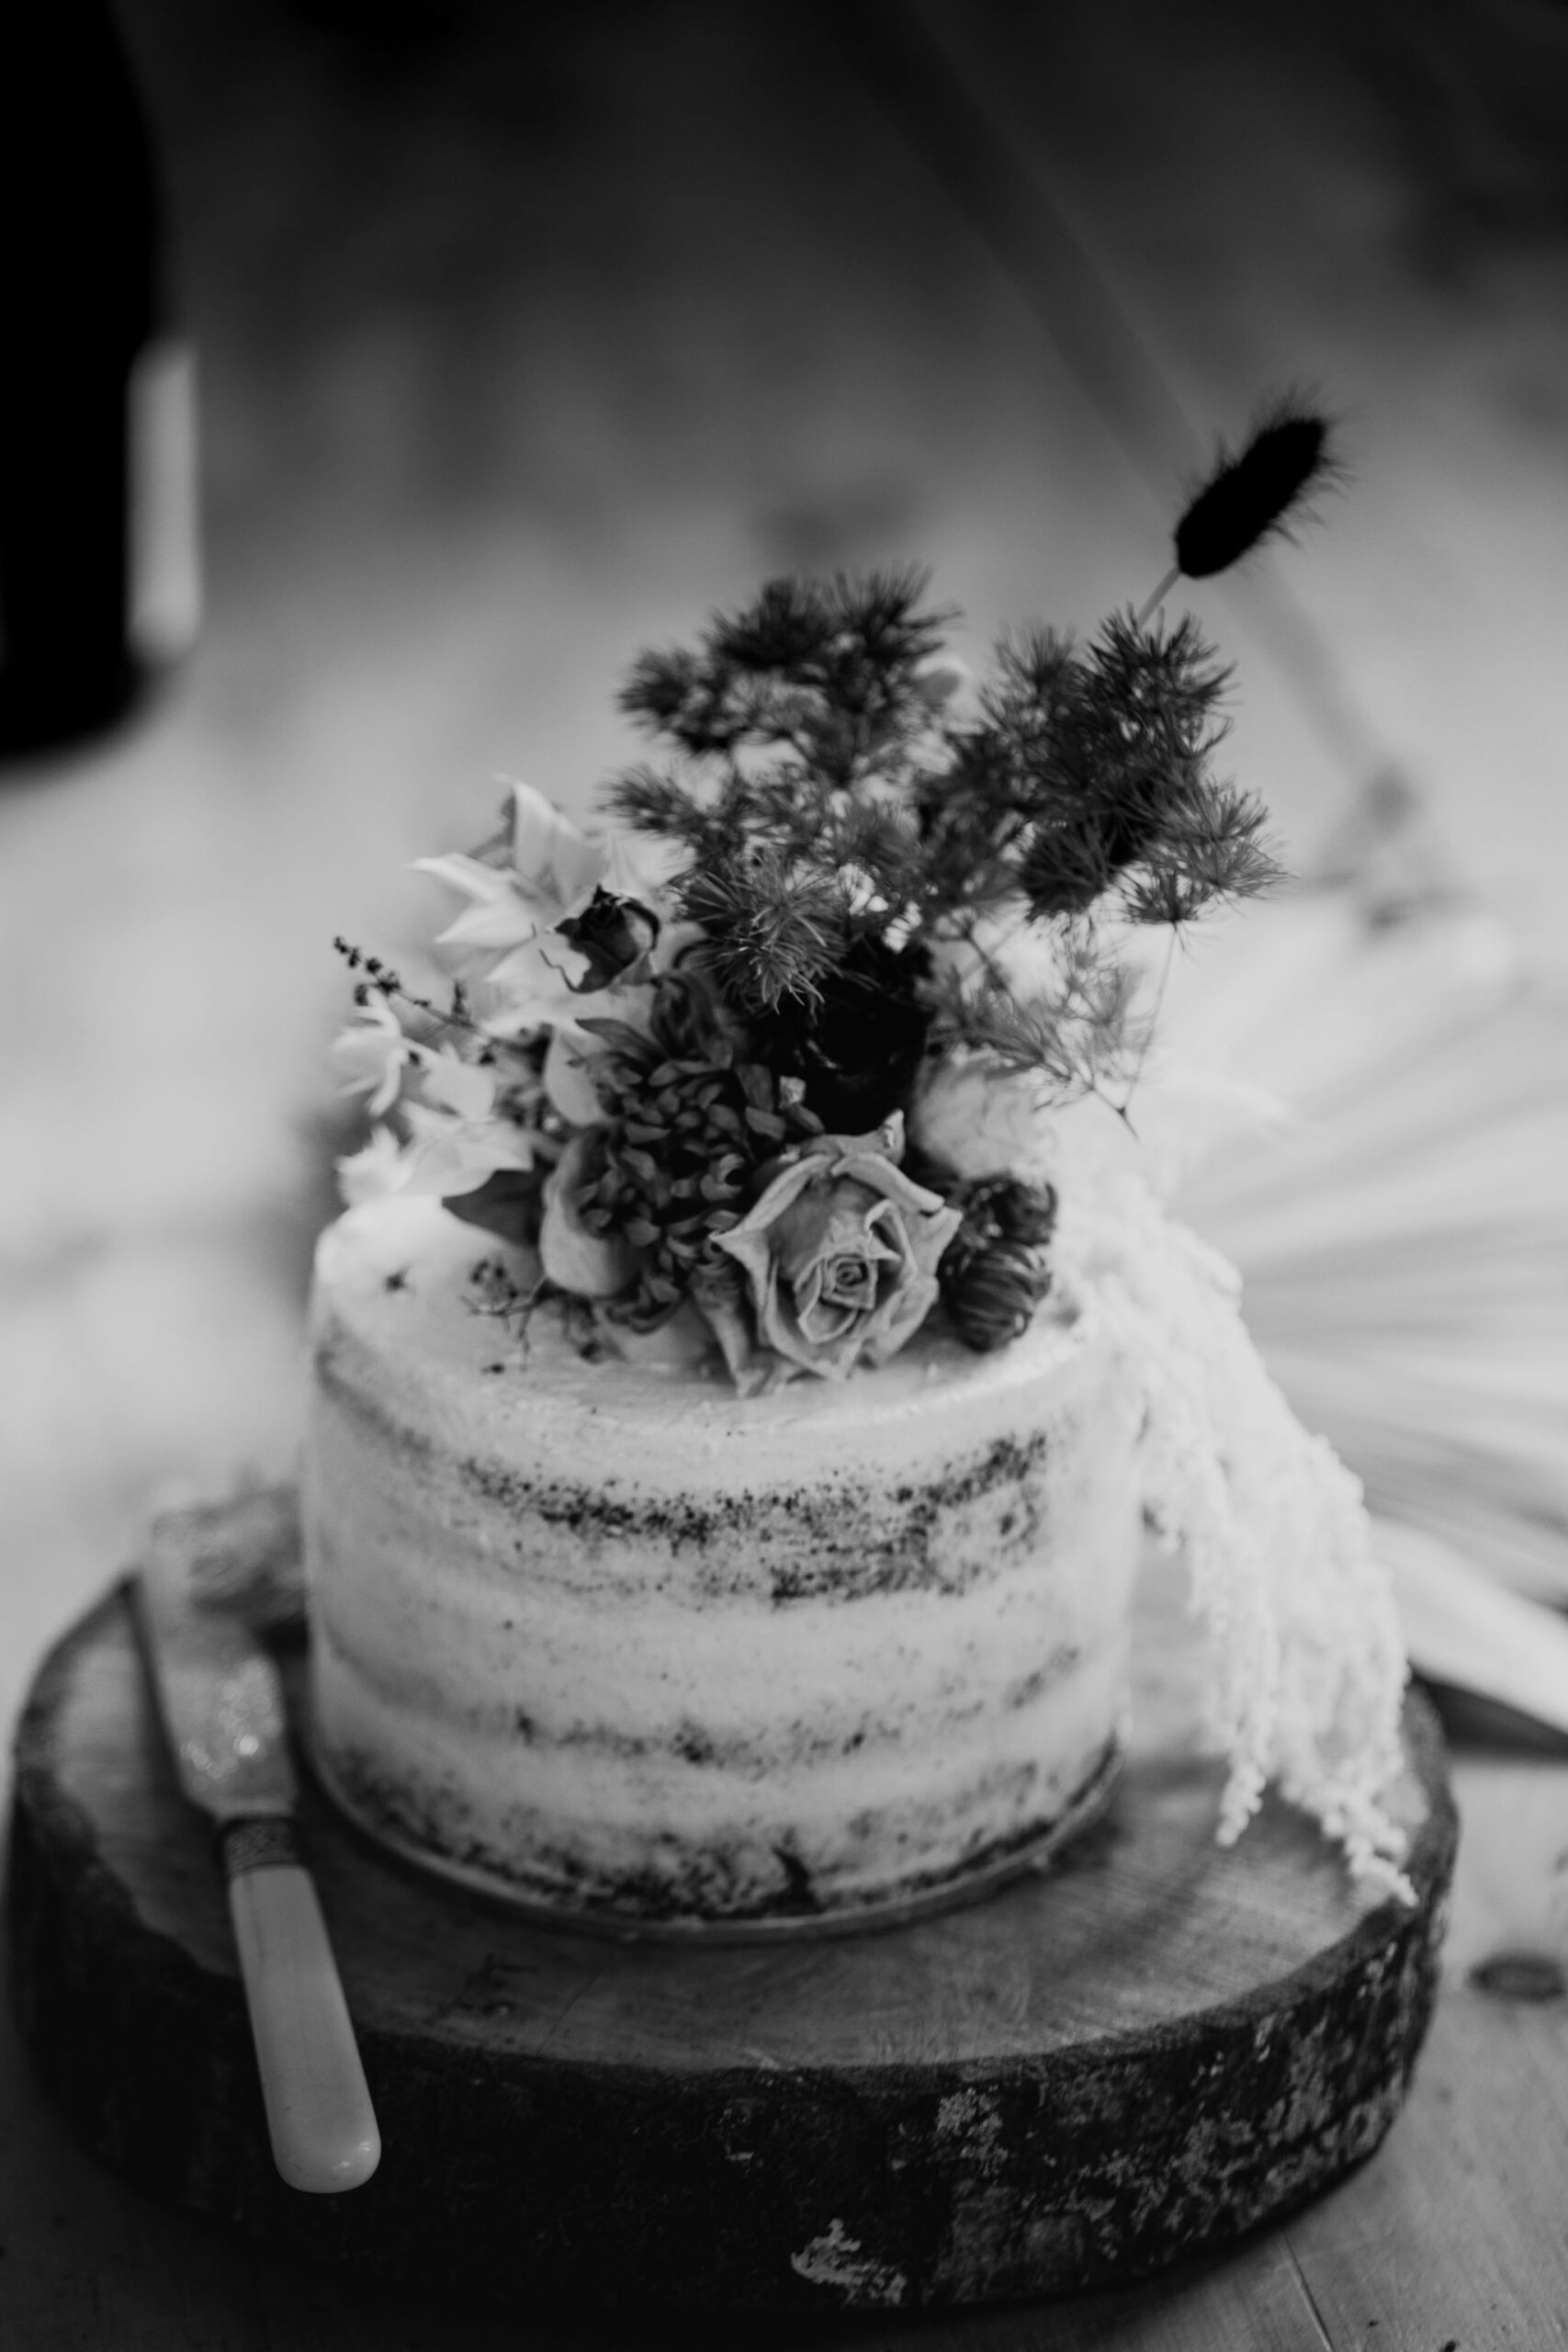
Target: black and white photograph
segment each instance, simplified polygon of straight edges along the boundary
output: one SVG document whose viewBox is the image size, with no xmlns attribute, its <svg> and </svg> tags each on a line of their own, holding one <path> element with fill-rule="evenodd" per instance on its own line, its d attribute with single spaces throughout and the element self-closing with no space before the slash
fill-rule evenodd
<svg viewBox="0 0 1568 2352">
<path fill-rule="evenodd" d="M 16 0 L 0 39 L 0 2272 L 9 2352 L 1568 2352 L 1568 10 L 1562 0 Z"/>
</svg>

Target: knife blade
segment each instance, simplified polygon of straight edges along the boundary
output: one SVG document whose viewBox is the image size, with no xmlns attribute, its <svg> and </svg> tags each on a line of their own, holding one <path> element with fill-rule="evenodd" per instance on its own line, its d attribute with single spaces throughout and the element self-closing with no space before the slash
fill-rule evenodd
<svg viewBox="0 0 1568 2352">
<path fill-rule="evenodd" d="M 191 1587 L 195 1550 L 190 1515 L 176 1510 L 155 1516 L 133 1589 L 141 1638 L 175 1769 L 186 1797 L 213 1819 L 256 2054 L 271 2147 L 278 2173 L 290 2187 L 308 2193 L 333 2193 L 361 2186 L 374 2173 L 380 2157 L 379 2133 L 340 1980 L 314 1887 L 299 1851 L 293 1820 L 297 1784 L 288 1751 L 284 1695 L 275 1662 L 232 1610 L 202 1601 Z"/>
</svg>

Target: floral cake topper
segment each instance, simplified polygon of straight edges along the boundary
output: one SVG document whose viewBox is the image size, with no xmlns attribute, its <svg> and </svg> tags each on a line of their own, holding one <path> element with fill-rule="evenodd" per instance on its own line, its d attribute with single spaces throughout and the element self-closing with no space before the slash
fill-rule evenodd
<svg viewBox="0 0 1568 2352">
<path fill-rule="evenodd" d="M 529 784 L 513 784 L 500 832 L 476 851 L 418 861 L 462 903 L 434 944 L 451 988 L 446 1003 L 410 991 L 380 960 L 337 943 L 358 976 L 356 1018 L 333 1049 L 346 1083 L 367 1095 L 375 1130 L 341 1169 L 350 1204 L 392 1191 L 435 1193 L 457 1215 L 537 1252 L 536 1298 L 559 1298 L 586 1346 L 685 1365 L 710 1352 L 746 1394 L 807 1374 L 835 1381 L 885 1362 L 931 1318 L 978 1351 L 1018 1338 L 1049 1290 L 1056 1197 L 1039 1148 L 1043 1119 L 1093 1092 L 1124 1117 L 1147 1041 L 1134 935 L 1265 889 L 1277 876 L 1259 802 L 1216 772 L 1227 676 L 1190 616 L 1167 622 L 1162 600 L 1176 579 L 1220 571 L 1288 520 L 1329 466 L 1325 424 L 1289 402 L 1266 413 L 1239 458 L 1223 456 L 1177 526 L 1174 568 L 1139 613 L 1112 614 L 1083 645 L 1041 628 L 1004 639 L 978 684 L 942 650 L 951 615 L 930 606 L 919 572 L 769 583 L 745 609 L 715 618 L 696 647 L 640 657 L 620 701 L 661 756 L 613 780 L 602 820 L 581 828 Z"/>
</svg>

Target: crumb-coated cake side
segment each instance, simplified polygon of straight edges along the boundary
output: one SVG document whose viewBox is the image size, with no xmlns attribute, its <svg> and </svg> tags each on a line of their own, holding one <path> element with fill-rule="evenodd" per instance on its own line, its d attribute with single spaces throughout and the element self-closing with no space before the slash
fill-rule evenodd
<svg viewBox="0 0 1568 2352">
<path fill-rule="evenodd" d="M 962 1882 L 1044 1837 L 1106 1770 L 1124 1704 L 1131 1590 L 1142 1526 L 1134 1467 L 1139 1391 L 1107 1342 L 1055 1303 L 1015 1346 L 983 1357 L 925 1331 L 881 1369 L 743 1398 L 722 1373 L 584 1361 L 551 1309 L 536 1312 L 524 1335 L 485 1312 L 474 1269 L 496 1246 L 429 1199 L 387 1199 L 348 1212 L 322 1237 L 316 1269 L 303 1495 L 313 1627 L 310 1739 L 327 1786 L 374 1831 L 430 1860 L 563 1912 L 615 1921 L 833 1919 Z"/>
</svg>

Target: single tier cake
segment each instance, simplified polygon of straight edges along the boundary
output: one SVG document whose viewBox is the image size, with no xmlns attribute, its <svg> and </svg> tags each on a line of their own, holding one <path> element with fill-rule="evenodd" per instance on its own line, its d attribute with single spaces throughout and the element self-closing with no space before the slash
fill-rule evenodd
<svg viewBox="0 0 1568 2352">
<path fill-rule="evenodd" d="M 524 782 L 477 850 L 419 861 L 462 902 L 416 986 L 345 941 L 358 1012 L 335 1051 L 378 1124 L 341 1168 L 350 1210 L 321 1245 L 305 1487 L 318 1765 L 344 1805 L 406 1852 L 570 1917 L 691 1927 L 852 1924 L 966 1893 L 1060 1841 L 1108 1786 L 1127 1675 L 1132 1587 L 1143 1519 L 1183 1549 L 1212 1652 L 1205 1726 L 1227 1762 L 1217 1829 L 1237 1836 L 1272 1780 L 1342 1839 L 1354 1867 L 1396 1883 L 1400 1836 L 1381 1798 L 1399 1762 L 1399 1634 L 1354 1479 L 1292 1416 L 1240 1325 L 1235 1275 L 1174 1224 L 1130 1164 L 1156 984 L 1139 942 L 1271 881 L 1259 807 L 1211 772 L 1225 677 L 1193 622 L 1113 614 L 1082 649 L 1042 630 L 1004 641 L 985 687 L 965 689 L 916 574 L 774 583 L 689 649 L 641 657 L 621 698 L 665 761 L 625 772 L 586 827 Z M 1287 418 L 1267 428 L 1263 451 L 1315 463 L 1322 428 Z"/>
<path fill-rule="evenodd" d="M 645 1921 L 849 1917 L 974 1881 L 1032 1851 L 1107 1781 L 1126 1688 L 1129 1593 L 1141 1532 L 1133 1461 L 1138 1395 L 1114 1353 L 1062 1304 L 1013 1346 L 986 1356 L 922 1332 L 881 1369 L 741 1398 L 725 1373 L 585 1361 L 547 1312 L 520 1340 L 482 1312 L 473 1276 L 487 1239 L 430 1200 L 389 1199 L 351 1211 L 323 1236 L 318 1261 L 303 1507 L 314 1623 L 312 1733 L 319 1767 L 342 1803 L 385 1838 L 455 1871 L 583 1916 Z"/>
</svg>

